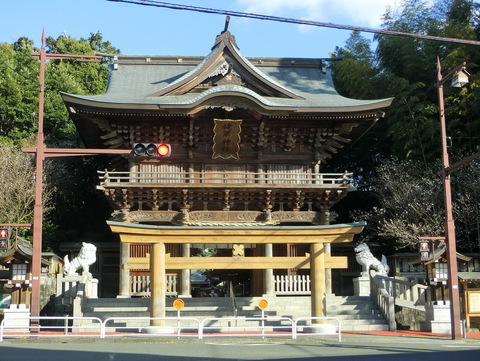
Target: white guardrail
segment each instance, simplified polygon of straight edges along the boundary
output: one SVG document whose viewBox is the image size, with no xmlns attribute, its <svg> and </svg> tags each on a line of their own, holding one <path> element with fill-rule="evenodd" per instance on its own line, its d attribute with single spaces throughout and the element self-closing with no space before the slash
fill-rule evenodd
<svg viewBox="0 0 480 361">
<path fill-rule="evenodd" d="M 283 337 L 288 336 L 295 340 L 299 336 L 311 336 L 334 335 L 338 336 L 338 341 L 341 342 L 341 324 L 339 319 L 334 317 L 302 317 L 295 320 L 285 317 L 249 317 L 207 318 L 201 320 L 195 318 L 181 317 L 152 318 L 146 317 L 114 317 L 103 320 L 95 317 L 75 317 L 67 316 L 59 317 L 39 316 L 41 317 L 17 318 L 12 317 L 1 321 L 0 326 L 0 343 L 6 338 L 25 337 L 33 336 L 38 337 L 96 337 L 103 338 L 117 336 L 147 336 L 194 337 L 201 339 L 208 337 Z M 152 326 L 144 326 L 146 320 Z M 132 326 L 135 322 L 138 326 Z M 328 321 L 335 321 L 334 324 Z"/>
</svg>

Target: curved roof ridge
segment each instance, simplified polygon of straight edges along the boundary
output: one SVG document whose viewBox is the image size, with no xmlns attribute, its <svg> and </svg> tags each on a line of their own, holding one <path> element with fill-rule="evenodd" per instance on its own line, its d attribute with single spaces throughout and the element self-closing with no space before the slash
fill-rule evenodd
<svg viewBox="0 0 480 361">
<path fill-rule="evenodd" d="M 204 67 L 204 66 L 213 56 L 215 52 L 213 51 L 208 55 L 193 69 L 186 73 L 182 76 L 175 80 L 171 83 L 168 84 L 163 88 L 157 91 L 153 96 L 157 94 L 162 93 L 165 89 L 174 87 L 178 84 L 180 84 Z"/>
<path fill-rule="evenodd" d="M 183 86 L 188 88 L 188 90 L 183 89 L 182 93 L 187 91 L 193 88 L 212 75 L 211 67 L 217 67 L 217 62 L 221 59 L 225 49 L 229 50 L 233 58 L 249 73 L 260 82 L 265 84 L 266 87 L 272 89 L 284 97 L 296 99 L 304 99 L 300 95 L 280 84 L 254 66 L 246 57 L 241 54 L 233 36 L 227 30 L 215 38 L 217 39 L 211 51 L 196 67 L 163 88 L 150 95 L 151 97 L 160 96 L 165 96 L 170 95 Z"/>
<path fill-rule="evenodd" d="M 282 89 L 288 92 L 294 94 L 296 97 L 303 98 L 291 90 L 280 84 L 253 65 L 240 51 L 236 43 L 234 36 L 232 35 L 227 31 L 226 33 L 227 33 L 231 36 L 227 39 L 229 39 L 233 38 L 233 41 L 230 40 L 226 46 L 230 48 L 229 44 L 230 46 L 231 44 L 231 49 L 233 49 L 236 55 L 255 73 L 262 78 L 263 78 L 269 82 Z"/>
</svg>

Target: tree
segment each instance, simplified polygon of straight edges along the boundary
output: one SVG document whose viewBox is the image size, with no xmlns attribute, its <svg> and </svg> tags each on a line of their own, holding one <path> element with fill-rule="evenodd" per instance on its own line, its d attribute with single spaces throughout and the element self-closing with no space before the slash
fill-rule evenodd
<svg viewBox="0 0 480 361">
<path fill-rule="evenodd" d="M 337 47 L 332 55 L 335 59 L 340 57 L 341 61 L 332 61 L 330 66 L 335 81 L 336 89 L 339 93 L 345 96 L 355 98 L 368 99 L 377 95 L 372 83 L 378 75 L 378 69 L 376 66 L 374 53 L 371 49 L 371 42 L 361 36 L 358 31 L 354 31 L 347 40 L 344 47 Z"/>
<path fill-rule="evenodd" d="M 33 158 L 27 154 L 22 152 L 18 147 L 8 143 L 0 143 L 0 169 L 2 169 L 2 175 L 0 178 L 0 188 L 2 194 L 0 198 L 0 223 L 31 223 L 33 219 L 33 208 L 35 197 L 35 166 Z M 44 203 L 48 212 L 48 205 L 51 192 L 49 188 L 46 188 L 43 197 Z"/>
<path fill-rule="evenodd" d="M 380 70 L 376 65 L 375 55 L 371 48 L 371 43 L 357 32 L 353 32 L 343 47 L 337 47 L 331 55 L 334 61 L 329 62 L 336 90 L 343 96 L 359 99 L 371 99 L 378 98 L 378 87 L 382 86 Z M 349 151 L 344 153 L 341 161 L 333 162 L 323 165 L 323 171 L 343 171 L 347 169 L 355 170 L 355 178 L 364 181 L 373 176 L 372 173 L 380 160 L 379 156 L 390 152 L 385 146 L 389 143 L 381 141 L 384 133 L 383 119 L 364 135 Z M 386 97 L 383 93 L 381 97 Z"/>
<path fill-rule="evenodd" d="M 459 248 L 465 251 L 474 252 L 480 250 L 480 158 L 466 164 L 457 170 L 452 175 L 452 181 L 453 207 L 457 241 Z M 453 159 L 464 159 L 469 155 L 463 154 L 453 156 Z"/>
<path fill-rule="evenodd" d="M 78 144 L 78 134 L 70 118 L 60 95 L 61 92 L 85 95 L 100 94 L 105 92 L 108 76 L 108 69 L 104 63 L 86 62 L 73 59 L 63 59 L 48 62 L 46 68 L 46 81 L 45 86 L 46 90 L 45 115 L 45 131 L 47 143 L 52 144 L 60 144 L 65 141 L 74 141 Z M 46 43 L 47 51 L 51 53 L 72 54 L 93 55 L 97 52 L 106 52 L 113 55 L 119 52 L 108 42 L 104 42 L 100 33 L 91 34 L 89 39 L 80 38 L 79 40 L 70 37 L 60 36 L 56 39 L 47 36 Z"/>
<path fill-rule="evenodd" d="M 37 132 L 38 88 L 39 67 L 38 60 L 30 55 L 40 50 L 33 47 L 33 42 L 27 38 L 21 37 L 13 44 L 0 43 L 0 50 L 0 114 L 0 135 L 6 137 L 16 143 Z M 79 94 L 97 94 L 105 92 L 108 75 L 108 70 L 104 63 L 87 63 L 72 59 L 50 61 L 46 64 L 45 109 L 44 119 L 46 140 L 48 145 L 54 145 L 65 141 L 74 142 L 76 146 L 79 141 L 76 131 L 60 96 L 60 92 L 67 92 Z M 82 38 L 78 39 L 62 36 L 55 39 L 49 36 L 46 40 L 46 47 L 48 52 L 53 53 L 81 54 L 92 55 L 96 52 L 115 54 L 120 52 L 108 42 L 104 41 L 100 33 L 93 34 L 87 39 Z"/>
<path fill-rule="evenodd" d="M 45 163 L 45 186 L 51 190 L 52 207 L 44 220 L 44 242 L 45 248 L 55 249 L 58 241 L 71 236 L 70 240 L 76 240 L 89 231 L 106 228 L 103 221 L 108 215 L 108 207 L 101 194 L 95 191 L 95 169 L 99 161 L 89 157 L 71 157 L 60 159 L 48 159 Z M 13 44 L 0 43 L 0 142 L 21 145 L 25 139 L 33 138 L 37 131 L 38 92 L 39 62 L 30 54 L 37 51 L 30 40 L 22 37 Z M 81 94 L 96 94 L 105 92 L 108 74 L 108 70 L 105 63 L 82 62 L 74 59 L 47 61 L 46 68 L 44 128 L 46 144 L 51 147 L 80 147 L 80 140 L 59 93 L 66 92 Z M 94 55 L 95 52 L 114 54 L 119 52 L 98 33 L 92 33 L 88 39 L 78 39 L 62 36 L 55 39 L 50 37 L 46 39 L 46 52 Z M 30 218 L 34 205 L 24 201 L 24 211 L 30 213 L 23 215 L 13 210 L 11 206 L 5 207 L 5 221 L 17 223 Z M 15 203 L 17 195 L 10 193 L 6 201 Z M 22 180 L 33 180 L 29 184 L 34 190 L 33 176 L 22 176 Z M 29 155 L 23 155 L 28 159 L 33 160 Z M 23 192 L 25 197 L 31 192 Z"/>
<path fill-rule="evenodd" d="M 375 200 L 370 202 L 373 206 L 362 208 L 358 207 L 350 213 L 354 219 L 367 221 L 366 231 L 361 236 L 367 241 L 374 240 L 393 250 L 404 249 L 416 250 L 418 237 L 433 236 L 443 236 L 445 219 L 441 177 L 437 173 L 437 167 L 426 170 L 416 162 L 394 159 L 392 158 L 381 163 L 376 171 L 378 175 L 374 182 L 370 184 L 370 198 Z M 457 246 L 460 251 L 474 252 L 480 245 L 480 217 L 479 212 L 480 186 L 480 160 L 477 159 L 454 172 L 452 176 L 452 186 L 454 213 L 457 241 Z M 465 154 L 458 158 L 465 158 Z"/>
<path fill-rule="evenodd" d="M 13 44 L 0 43 L 0 136 L 5 137 L 15 142 L 19 142 L 21 139 L 26 138 L 36 130 L 36 114 L 38 110 L 38 83 L 34 80 L 38 78 L 39 71 L 36 61 L 30 54 L 34 50 L 32 47 L 32 42 L 25 38 L 21 38 Z"/>
<path fill-rule="evenodd" d="M 60 239 L 79 240 L 85 237 L 95 241 L 107 239 L 111 236 L 104 221 L 109 215 L 111 210 L 105 198 L 96 189 L 97 182 L 96 173 L 97 169 L 105 168 L 104 162 L 106 158 L 99 156 L 91 157 L 73 157 L 49 159 L 46 163 L 46 178 L 51 184 L 55 184 L 55 191 L 52 197 L 55 207 L 50 214 L 48 220 L 51 224 L 51 232 L 45 236 L 45 243 L 54 250 Z M 70 147 L 80 147 L 80 141 L 76 130 L 61 99 L 60 92 L 79 94 L 97 94 L 105 92 L 108 76 L 108 70 L 105 63 L 84 62 L 72 59 L 48 62 L 46 70 L 46 90 L 49 94 L 49 102 L 45 104 L 46 115 L 45 126 L 46 139 L 49 146 Z M 92 55 L 97 52 L 115 54 L 119 51 L 108 42 L 104 41 L 100 33 L 93 34 L 87 39 L 78 39 L 62 36 L 56 39 L 49 37 L 46 40 L 48 51 L 54 53 L 79 54 Z"/>
<path fill-rule="evenodd" d="M 435 84 L 436 58 L 440 59 L 445 74 L 463 62 L 467 62 L 470 71 L 476 74 L 480 58 L 476 47 L 436 41 L 386 36 L 378 36 L 377 57 L 382 71 L 393 73 L 398 83 L 405 83 L 404 87 L 394 94 L 396 99 L 389 112 L 387 120 L 392 136 L 395 154 L 401 158 L 416 159 L 429 163 L 439 158 L 438 137 L 433 135 L 439 134 L 438 115 L 438 102 Z M 471 0 L 438 0 L 433 2 L 420 0 L 406 0 L 398 13 L 387 14 L 383 26 L 390 30 L 432 35 L 476 40 L 475 28 L 474 5 Z M 469 86 L 461 90 L 445 87 L 445 100 L 448 116 L 448 133 L 452 138 L 457 136 L 456 151 L 471 152 L 477 146 L 467 139 L 467 135 L 471 135 L 479 126 L 478 100 L 478 83 L 477 74 L 473 75 Z"/>
<path fill-rule="evenodd" d="M 445 85 L 445 102 L 451 154 L 470 154 L 478 150 L 480 122 L 479 53 L 477 47 L 427 40 L 381 35 L 374 37 L 378 44 L 373 56 L 369 51 L 364 39 L 353 33 L 345 48 L 337 48 L 334 57 L 341 56 L 345 61 L 332 63 L 335 85 L 344 95 L 359 98 L 382 98 L 390 96 L 395 98 L 384 119 L 380 120 L 365 137 L 354 145 L 343 161 L 335 165 L 335 170 L 356 169 L 355 175 L 358 183 L 359 194 L 348 198 L 353 202 L 347 205 L 340 204 L 340 208 L 347 209 L 356 208 L 355 217 L 370 222 L 365 235 L 367 239 L 374 238 L 388 244 L 393 244 L 395 248 L 414 247 L 417 236 L 443 235 L 443 198 L 441 194 L 442 185 L 436 172 L 439 168 L 440 150 L 437 91 L 435 87 L 436 57 L 441 59 L 444 75 L 464 61 L 471 74 L 469 85 L 459 90 Z M 388 30 L 477 40 L 480 32 L 479 5 L 469 0 L 440 0 L 434 1 L 404 0 L 398 8 L 389 9 L 385 14 L 383 27 Z M 478 196 L 478 175 L 468 166 L 453 175 L 455 218 L 460 249 L 469 250 L 478 249 L 479 243 Z"/>
<path fill-rule="evenodd" d="M 352 216 L 357 220 L 366 220 L 368 225 L 366 231 L 363 236 L 365 240 L 374 240 L 395 249 L 415 249 L 419 236 L 438 236 L 443 234 L 443 207 L 441 189 L 441 180 L 432 170 L 422 171 L 423 167 L 412 161 L 400 161 L 396 159 L 390 159 L 381 163 L 377 171 L 378 176 L 370 187 L 377 203 L 371 210 L 357 210 L 352 212 Z"/>
</svg>

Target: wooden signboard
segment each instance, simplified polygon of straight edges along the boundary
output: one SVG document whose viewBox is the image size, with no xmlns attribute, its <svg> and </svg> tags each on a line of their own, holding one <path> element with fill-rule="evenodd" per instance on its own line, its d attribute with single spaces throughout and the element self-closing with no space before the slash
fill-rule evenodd
<svg viewBox="0 0 480 361">
<path fill-rule="evenodd" d="M 470 317 L 480 317 L 480 289 L 475 289 L 473 290 L 465 291 L 465 310 L 467 325 L 467 327 L 470 327 Z"/>
</svg>

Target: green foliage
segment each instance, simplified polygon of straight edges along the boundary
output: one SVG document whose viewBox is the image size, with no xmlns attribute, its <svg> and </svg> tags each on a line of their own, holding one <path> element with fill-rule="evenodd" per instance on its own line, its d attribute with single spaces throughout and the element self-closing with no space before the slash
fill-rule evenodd
<svg viewBox="0 0 480 361">
<path fill-rule="evenodd" d="M 33 50 L 29 41 L 24 38 L 22 38 L 14 44 L 0 43 L 0 136 L 5 137 L 14 141 L 18 141 L 23 138 L 36 131 L 36 114 L 38 110 L 38 81 L 34 81 L 38 78 L 39 71 L 35 60 L 30 54 Z"/>
<path fill-rule="evenodd" d="M 102 168 L 97 161 L 91 158 L 70 157 L 59 159 L 48 159 L 45 163 L 45 200 L 52 199 L 52 203 L 45 204 L 44 235 L 44 249 L 56 249 L 60 240 L 77 240 L 89 233 L 95 233 L 103 239 L 108 239 L 104 232 L 106 228 L 104 220 L 108 217 L 109 209 L 103 196 L 95 190 L 96 178 L 96 169 Z M 35 144 L 34 138 L 37 132 L 39 81 L 39 60 L 30 54 L 38 51 L 29 39 L 22 37 L 13 44 L 0 43 L 0 143 L 19 144 L 31 146 Z M 104 63 L 86 62 L 73 59 L 61 59 L 46 62 L 45 84 L 44 129 L 46 144 L 51 147 L 78 147 L 80 143 L 77 132 L 61 98 L 60 92 L 79 94 L 97 94 L 105 92 L 108 75 L 108 70 Z M 32 193 L 34 189 L 32 168 L 20 165 L 20 169 L 31 173 L 18 175 L 19 179 L 28 181 L 29 188 L 25 184 L 25 191 L 13 193 L 2 192 L 7 206 L 3 207 L 4 212 L 0 214 L 0 221 L 13 223 L 24 222 L 31 222 L 33 207 Z M 46 39 L 46 52 L 51 53 L 93 55 L 97 52 L 114 54 L 119 52 L 108 42 L 104 41 L 100 33 L 92 33 L 88 39 L 78 39 L 62 36 L 55 39 L 50 37 Z M 23 162 L 32 162 L 33 158 L 20 152 Z M 23 183 L 9 178 L 7 184 L 16 185 Z M 19 194 L 31 197 L 19 203 Z M 22 205 L 20 212 L 13 208 L 14 204 Z M 9 165 L 5 169 L 14 169 Z M 10 177 L 15 172 L 8 172 Z"/>
<path fill-rule="evenodd" d="M 354 32 L 343 48 L 337 48 L 332 57 L 343 57 L 343 61 L 331 63 L 336 88 L 345 96 L 363 99 L 394 97 L 394 101 L 384 117 L 351 150 L 342 163 L 335 164 L 335 170 L 354 169 L 363 195 L 355 197 L 356 204 L 342 205 L 346 209 L 357 208 L 356 216 L 368 220 L 370 232 L 365 233 L 367 237 L 379 238 L 387 243 L 392 242 L 399 248 L 412 246 L 418 235 L 436 235 L 443 234 L 442 226 L 443 208 L 435 197 L 441 200 L 441 184 L 435 170 L 438 166 L 441 148 L 436 81 L 436 58 L 441 60 L 443 76 L 462 63 L 467 62 L 467 69 L 471 74 L 469 84 L 461 89 L 453 88 L 447 83 L 444 87 L 444 96 L 450 154 L 470 154 L 478 151 L 480 144 L 480 95 L 479 82 L 480 53 L 477 46 L 459 44 L 406 37 L 379 35 L 374 37 L 377 43 L 375 51 L 370 50 L 366 40 Z M 399 7 L 388 10 L 385 14 L 383 28 L 396 31 L 454 38 L 478 40 L 480 32 L 479 4 L 469 0 L 404 0 Z M 478 248 L 478 200 L 465 189 L 478 189 L 478 175 L 470 173 L 470 177 L 464 177 L 460 171 L 453 175 L 459 246 L 468 249 Z M 384 161 L 393 157 L 398 161 Z M 410 185 L 403 190 L 404 183 Z"/>
<path fill-rule="evenodd" d="M 331 63 L 331 68 L 334 75 L 335 83 L 337 91 L 342 94 L 349 97 L 356 98 L 368 99 L 376 95 L 373 92 L 374 87 L 371 83 L 378 74 L 378 70 L 375 66 L 375 58 L 370 46 L 370 42 L 361 36 L 359 32 L 353 32 L 345 44 L 345 48 L 336 48 L 334 56 L 343 59 L 340 61 L 335 61 Z"/>
<path fill-rule="evenodd" d="M 48 62 L 46 69 L 46 76 L 45 87 L 46 91 L 45 112 L 46 116 L 45 127 L 45 132 L 47 136 L 47 141 L 56 144 L 62 141 L 78 140 L 77 132 L 61 99 L 60 92 L 84 95 L 105 93 L 108 76 L 108 68 L 102 64 L 91 62 L 86 62 L 74 59 L 63 59 Z M 103 42 L 101 34 L 91 34 L 89 39 L 78 39 L 61 36 L 56 39 L 49 37 L 45 40 L 48 53 L 93 55 L 97 52 L 107 50 L 112 53 L 119 53 L 116 49 L 111 46 L 109 42 Z"/>
<path fill-rule="evenodd" d="M 0 110 L 0 135 L 5 137 L 17 143 L 37 131 L 38 96 L 39 88 L 38 80 L 39 76 L 39 66 L 38 59 L 32 57 L 30 53 L 40 51 L 33 47 L 33 42 L 26 38 L 20 38 L 13 44 L 0 43 Z M 65 141 L 73 141 L 78 142 L 78 136 L 61 98 L 60 92 L 79 94 L 99 94 L 105 92 L 108 75 L 108 69 L 103 63 L 85 62 L 73 59 L 47 61 L 46 65 L 45 86 L 45 108 L 44 118 L 46 141 L 50 145 Z M 119 52 L 108 42 L 104 42 L 100 33 L 93 34 L 87 39 L 78 39 L 61 36 L 56 39 L 50 37 L 46 38 L 46 51 L 50 53 L 93 55 L 97 52 L 114 54 Z"/>
<path fill-rule="evenodd" d="M 475 47 L 406 37 L 381 35 L 374 37 L 378 43 L 375 53 L 369 49 L 367 41 L 354 32 L 343 48 L 337 48 L 332 57 L 343 57 L 344 61 L 331 63 L 336 86 L 341 94 L 356 98 L 369 99 L 391 97 L 395 98 L 385 117 L 372 130 L 373 134 L 357 144 L 355 154 L 366 154 L 368 162 L 373 167 L 378 163 L 371 164 L 368 148 L 372 143 L 372 139 L 382 139 L 383 147 L 374 146 L 379 159 L 393 155 L 401 159 L 408 159 L 421 161 L 425 167 L 439 158 L 439 141 L 438 104 L 437 91 L 435 87 L 436 61 L 437 56 L 441 59 L 445 74 L 465 60 L 472 75 L 470 84 L 462 90 L 445 87 L 445 102 L 447 109 L 448 133 L 455 141 L 455 151 L 473 151 L 478 144 L 478 134 L 474 134 L 479 127 L 478 76 L 479 53 Z M 420 0 L 405 0 L 400 8 L 390 10 L 385 14 L 383 28 L 390 30 L 447 37 L 457 37 L 467 39 L 476 39 L 475 30 L 475 7 L 472 1 L 464 0 L 438 0 L 433 3 Z"/>
</svg>

